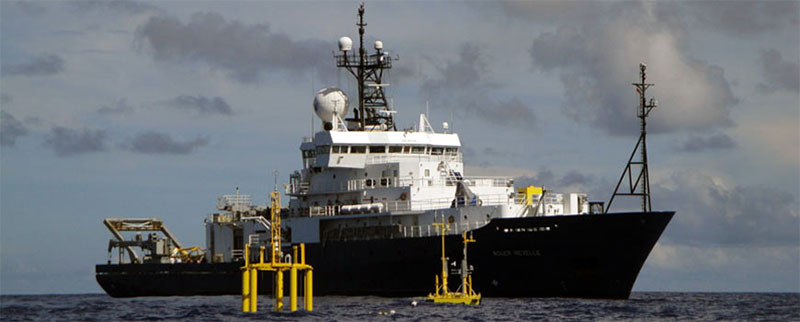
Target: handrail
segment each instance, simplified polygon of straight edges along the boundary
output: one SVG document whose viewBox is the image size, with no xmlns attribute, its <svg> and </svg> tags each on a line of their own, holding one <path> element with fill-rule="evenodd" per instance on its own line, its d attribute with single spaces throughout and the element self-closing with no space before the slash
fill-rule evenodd
<svg viewBox="0 0 800 322">
<path fill-rule="evenodd" d="M 459 180 L 453 177 L 437 177 L 401 176 L 399 177 L 381 177 L 375 178 L 353 179 L 345 181 L 309 184 L 308 182 L 302 182 L 299 184 L 291 184 L 287 185 L 287 193 L 293 194 L 302 193 L 307 193 L 310 191 L 323 191 L 327 193 L 336 193 L 358 191 L 367 189 L 405 187 L 412 186 L 422 186 L 439 187 L 456 186 Z M 513 177 L 480 176 L 467 176 L 459 179 L 469 187 L 509 187 L 513 186 Z"/>
<path fill-rule="evenodd" d="M 442 161 L 451 162 L 463 162 L 463 157 L 461 153 L 458 153 L 454 155 L 450 154 L 435 155 L 423 154 L 405 154 L 390 153 L 386 154 L 367 154 L 366 160 L 366 164 L 376 164 L 400 161 L 407 161 L 416 159 L 418 161 L 434 161 L 438 162 Z"/>
</svg>

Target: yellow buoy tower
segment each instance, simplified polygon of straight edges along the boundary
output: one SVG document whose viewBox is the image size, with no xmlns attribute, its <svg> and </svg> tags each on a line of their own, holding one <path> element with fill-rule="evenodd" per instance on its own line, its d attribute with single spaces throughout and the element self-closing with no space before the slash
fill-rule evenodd
<svg viewBox="0 0 800 322">
<path fill-rule="evenodd" d="M 291 263 L 283 262 L 281 251 L 282 242 L 281 235 L 280 217 L 281 205 L 279 192 L 275 191 L 270 194 L 271 204 L 271 212 L 270 261 L 265 263 L 264 256 L 265 246 L 259 246 L 259 258 L 257 263 L 251 262 L 249 252 L 252 245 L 248 243 L 245 247 L 245 265 L 241 268 L 243 272 L 242 297 L 242 312 L 257 312 L 258 278 L 258 271 L 274 271 L 274 292 L 275 304 L 274 308 L 277 313 L 283 311 L 283 301 L 284 289 L 283 272 L 288 270 L 290 274 L 290 311 L 297 311 L 297 289 L 298 283 L 297 279 L 298 271 L 303 271 L 305 275 L 304 282 L 305 311 L 313 311 L 313 267 L 305 262 L 305 245 L 301 242 L 298 255 L 298 246 L 292 246 L 294 252 Z"/>
<path fill-rule="evenodd" d="M 461 265 L 461 272 L 462 282 L 460 287 L 454 292 L 450 292 L 447 285 L 448 275 L 448 259 L 445 254 L 445 238 L 448 227 L 443 218 L 441 223 L 432 224 L 440 229 L 442 257 L 441 288 L 439 284 L 440 278 L 437 274 L 435 285 L 435 293 L 429 294 L 426 300 L 436 303 L 456 303 L 470 305 L 480 305 L 481 293 L 475 293 L 472 287 L 472 278 L 470 270 L 467 263 L 467 246 L 469 242 L 476 242 L 471 233 L 468 236 L 466 231 L 462 233 L 463 245 L 463 257 Z"/>
</svg>

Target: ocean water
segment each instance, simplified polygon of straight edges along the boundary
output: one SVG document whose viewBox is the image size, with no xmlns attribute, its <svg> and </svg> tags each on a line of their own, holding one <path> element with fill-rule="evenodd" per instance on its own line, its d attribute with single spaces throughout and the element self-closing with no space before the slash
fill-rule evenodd
<svg viewBox="0 0 800 322">
<path fill-rule="evenodd" d="M 800 321 L 800 294 L 794 293 L 656 293 L 633 293 L 629 300 L 600 300 L 553 298 L 522 298 L 518 299 L 486 298 L 480 306 L 447 305 L 426 303 L 419 298 L 343 297 L 333 296 L 315 297 L 314 312 L 272 312 L 272 302 L 269 296 L 259 296 L 259 312 L 242 314 L 240 296 L 193 297 L 159 297 L 116 299 L 103 294 L 67 295 L 14 295 L 0 296 L 0 321 L 250 321 L 282 321 L 291 320 L 324 321 L 515 321 L 536 320 L 559 321 L 612 321 L 631 320 L 654 321 L 663 320 Z M 410 305 L 414 299 L 420 302 L 417 306 Z"/>
</svg>

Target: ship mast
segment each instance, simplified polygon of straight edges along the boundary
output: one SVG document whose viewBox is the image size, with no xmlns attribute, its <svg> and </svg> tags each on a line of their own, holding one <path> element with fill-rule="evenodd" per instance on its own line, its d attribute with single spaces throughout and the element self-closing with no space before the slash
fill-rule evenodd
<svg viewBox="0 0 800 322">
<path fill-rule="evenodd" d="M 640 63 L 640 82 L 631 84 L 635 86 L 640 99 L 640 104 L 637 110 L 637 116 L 640 120 L 640 137 L 617 184 L 613 194 L 605 210 L 607 214 L 616 196 L 636 196 L 641 197 L 641 205 L 643 213 L 652 211 L 650 192 L 648 164 L 646 145 L 646 119 L 652 109 L 657 106 L 657 102 L 653 97 L 647 102 L 645 93 L 648 88 L 655 85 L 650 83 L 646 83 L 646 64 Z M 623 181 L 627 176 L 628 186 L 627 191 L 619 191 L 620 187 Z M 639 172 L 634 180 L 633 167 L 638 167 Z M 638 150 L 640 157 L 638 161 L 633 161 Z"/>
<path fill-rule="evenodd" d="M 340 40 L 340 55 L 335 55 L 337 62 L 337 67 L 346 69 L 356 78 L 358 90 L 358 107 L 354 109 L 354 117 L 345 119 L 350 122 L 357 122 L 360 130 L 384 130 L 395 129 L 392 112 L 388 107 L 383 87 L 389 85 L 382 83 L 384 70 L 391 69 L 391 58 L 388 53 L 383 51 L 383 45 L 381 41 L 376 41 L 374 45 L 375 53 L 370 55 L 364 47 L 364 36 L 366 23 L 364 23 L 364 4 L 362 3 L 358 10 L 358 14 L 359 50 L 358 55 L 354 54 L 348 55 L 348 51 L 351 51 L 350 44 L 343 45 L 343 41 L 350 42 L 350 38 L 344 37 Z"/>
</svg>

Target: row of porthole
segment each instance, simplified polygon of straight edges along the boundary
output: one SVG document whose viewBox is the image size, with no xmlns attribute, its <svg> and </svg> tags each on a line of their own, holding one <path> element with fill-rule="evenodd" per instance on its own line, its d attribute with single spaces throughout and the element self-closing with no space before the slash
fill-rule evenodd
<svg viewBox="0 0 800 322">
<path fill-rule="evenodd" d="M 505 233 L 522 232 L 538 232 L 551 231 L 551 227 L 549 226 L 544 226 L 543 227 L 539 227 L 517 228 L 503 228 L 503 232 Z M 556 224 L 553 228 L 557 228 Z M 498 230 L 500 229 L 498 226 Z"/>
</svg>

